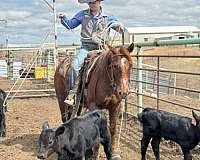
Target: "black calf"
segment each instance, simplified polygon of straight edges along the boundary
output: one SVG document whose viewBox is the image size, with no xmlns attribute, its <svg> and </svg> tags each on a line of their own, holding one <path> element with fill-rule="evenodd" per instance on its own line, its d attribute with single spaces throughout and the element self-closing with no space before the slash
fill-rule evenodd
<svg viewBox="0 0 200 160">
<path fill-rule="evenodd" d="M 104 114 L 100 111 L 93 111 L 77 118 L 75 118 L 65 123 L 56 129 L 51 129 L 46 121 L 43 125 L 43 128 L 39 138 L 39 147 L 38 158 L 42 159 L 46 159 L 51 153 L 56 152 L 59 160 L 87 160 L 92 159 L 93 151 L 93 147 L 97 146 L 100 142 L 103 145 L 106 156 L 108 160 L 111 160 L 112 155 L 111 142 L 111 137 L 109 129 L 107 125 L 107 120 Z"/>
<path fill-rule="evenodd" d="M 0 89 L 0 137 L 5 137 L 6 135 L 6 129 L 5 116 L 5 112 L 6 108 L 7 107 L 3 106 L 4 101 L 6 97 L 6 95 L 5 91 L 4 91 Z"/>
<path fill-rule="evenodd" d="M 138 114 L 138 118 L 139 120 L 143 125 L 143 137 L 141 143 L 141 148 L 142 160 L 145 160 L 146 151 L 149 143 L 151 139 L 152 139 L 151 143 L 154 154 L 156 158 L 156 160 L 160 160 L 159 150 L 159 146 L 161 138 L 162 137 L 167 140 L 171 140 L 177 143 L 181 146 L 182 151 L 184 155 L 184 160 L 190 160 L 192 159 L 191 150 L 199 143 L 200 139 L 200 117 L 198 116 L 192 111 L 193 118 L 189 118 L 159 110 L 152 109 L 150 108 L 145 108 L 142 113 Z"/>
</svg>

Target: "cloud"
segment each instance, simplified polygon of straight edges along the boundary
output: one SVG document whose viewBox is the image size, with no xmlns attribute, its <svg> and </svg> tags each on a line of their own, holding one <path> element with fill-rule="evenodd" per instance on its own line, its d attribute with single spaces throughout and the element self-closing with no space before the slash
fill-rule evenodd
<svg viewBox="0 0 200 160">
<path fill-rule="evenodd" d="M 0 11 L 0 17 L 3 19 L 16 20 L 20 20 L 32 15 L 32 13 L 27 11 L 23 11 L 13 10 L 4 11 L 6 10 L 2 11 Z"/>
<path fill-rule="evenodd" d="M 152 26 L 193 25 L 200 27 L 200 0 L 183 0 L 179 1 L 169 0 L 150 0 L 146 1 L 136 0 L 131 0 L 127 1 L 117 0 L 112 1 L 110 0 L 105 0 L 102 3 L 104 10 L 108 13 L 116 16 L 124 25 L 129 27 L 142 26 Z M 15 43 L 39 43 L 48 31 L 53 24 L 53 16 L 52 11 L 44 2 L 44 0 L 1 0 L 0 11 L 0 19 L 8 19 L 8 29 L 10 37 L 10 42 Z M 77 1 L 79 0 L 56 0 L 56 6 L 57 12 L 64 12 L 68 17 L 72 17 L 74 14 L 80 10 L 88 7 L 87 4 L 78 4 Z M 62 25 L 58 24 L 58 30 L 59 42 L 66 43 L 79 43 L 80 36 L 79 35 L 80 29 L 76 29 L 75 33 L 71 33 L 71 31 L 66 30 Z M 0 23 L 0 37 L 4 31 L 4 27 L 2 23 Z M 47 0 L 48 2 L 52 4 L 52 0 Z"/>
</svg>

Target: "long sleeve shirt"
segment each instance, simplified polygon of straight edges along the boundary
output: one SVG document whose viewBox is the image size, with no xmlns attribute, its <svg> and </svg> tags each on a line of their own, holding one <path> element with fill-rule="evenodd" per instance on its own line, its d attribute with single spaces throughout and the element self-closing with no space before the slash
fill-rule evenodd
<svg viewBox="0 0 200 160">
<path fill-rule="evenodd" d="M 113 23 L 118 21 L 116 17 L 107 15 L 102 11 L 102 9 L 101 7 L 99 14 L 96 16 L 95 16 L 91 13 L 89 9 L 79 11 L 73 18 L 69 19 L 65 16 L 61 19 L 61 23 L 68 29 L 73 29 L 77 27 L 81 24 L 81 38 L 82 46 L 89 50 L 91 50 L 99 48 L 99 46 L 103 44 L 104 41 L 107 41 L 108 37 L 108 35 L 106 39 L 105 37 L 107 36 L 102 37 L 104 36 L 102 35 L 105 28 L 106 27 Z M 117 28 L 113 27 L 111 27 L 115 29 Z"/>
</svg>

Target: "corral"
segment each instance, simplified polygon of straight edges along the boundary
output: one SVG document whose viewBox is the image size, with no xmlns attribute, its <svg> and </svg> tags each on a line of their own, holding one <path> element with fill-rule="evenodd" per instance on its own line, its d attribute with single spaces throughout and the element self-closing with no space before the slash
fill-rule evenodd
<svg viewBox="0 0 200 160">
<path fill-rule="evenodd" d="M 41 130 L 41 125 L 44 120 L 49 120 L 50 125 L 53 127 L 58 126 L 61 122 L 59 108 L 55 97 L 49 98 L 44 98 L 14 99 L 8 101 L 7 124 L 7 138 L 0 138 L 0 155 L 1 159 L 12 160 L 35 160 L 37 152 L 37 142 L 39 134 Z M 128 98 L 128 103 L 127 128 L 125 131 L 124 124 L 120 141 L 121 155 L 123 160 L 127 159 L 136 160 L 140 159 L 140 142 L 142 134 L 141 133 L 141 126 L 135 117 L 137 112 L 136 103 L 136 94 L 131 94 Z M 181 74 L 176 76 L 177 80 L 176 83 L 179 88 L 183 87 L 189 89 L 185 91 L 177 89 L 175 96 L 173 88 L 166 88 L 168 92 L 160 94 L 160 98 L 166 99 L 175 102 L 190 106 L 198 110 L 200 105 L 198 98 L 200 94 L 189 91 L 193 89 L 199 91 L 199 75 L 187 75 Z M 182 59 L 174 57 L 173 59 L 165 57 L 161 59 L 160 67 L 170 70 L 199 73 L 199 59 L 186 58 Z M 187 56 L 192 55 L 199 56 L 200 54 L 199 46 L 186 46 L 181 47 L 175 46 L 177 47 L 168 47 L 148 48 L 144 49 L 144 55 L 166 55 Z M 176 159 L 180 159 L 183 157 L 179 147 L 173 143 L 165 141 L 163 141 L 161 147 L 161 160 Z M 49 89 L 53 88 L 52 84 L 44 80 L 40 81 L 34 80 L 27 80 L 22 87 L 25 90 L 33 90 L 31 93 L 38 94 L 38 92 L 34 93 L 34 90 Z M 184 115 L 191 116 L 191 109 L 183 108 L 174 104 L 170 104 L 162 101 L 158 103 L 160 109 Z M 155 88 L 152 86 L 143 93 L 148 97 L 143 97 L 143 107 L 157 107 L 157 100 L 149 97 L 156 97 L 156 91 L 151 88 Z M 0 87 L 1 88 L 8 91 L 14 82 L 7 80 L 1 80 Z M 143 63 L 154 66 L 156 66 L 155 57 L 144 57 Z M 199 145 L 193 151 L 193 156 L 195 160 L 199 159 Z M 153 155 L 151 149 L 148 152 L 148 159 L 153 159 Z M 172 78 L 173 73 L 169 74 L 164 73 L 163 77 L 168 77 L 168 79 Z M 133 81 L 131 87 L 133 89 L 135 88 L 134 79 L 132 76 Z M 51 160 L 55 159 L 55 154 L 50 157 Z M 133 57 L 133 61 L 137 60 Z"/>
</svg>

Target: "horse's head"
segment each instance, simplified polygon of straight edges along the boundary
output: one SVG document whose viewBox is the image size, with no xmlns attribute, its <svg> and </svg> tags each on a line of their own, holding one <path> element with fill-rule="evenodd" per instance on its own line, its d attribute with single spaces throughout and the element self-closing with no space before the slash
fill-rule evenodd
<svg viewBox="0 0 200 160">
<path fill-rule="evenodd" d="M 114 88 L 114 90 L 119 97 L 121 100 L 121 98 L 125 98 L 128 93 L 128 85 L 130 77 L 131 65 L 132 67 L 130 52 L 132 52 L 134 47 L 134 46 L 132 43 L 129 47 L 122 46 L 114 47 L 110 47 L 112 46 L 108 45 L 110 55 L 109 68 L 109 75 L 112 87 Z"/>
</svg>

